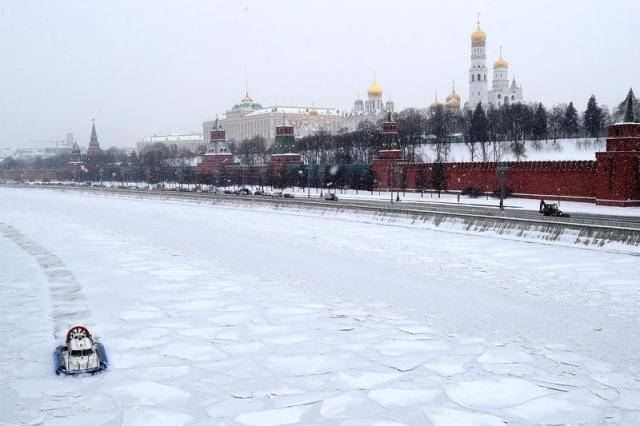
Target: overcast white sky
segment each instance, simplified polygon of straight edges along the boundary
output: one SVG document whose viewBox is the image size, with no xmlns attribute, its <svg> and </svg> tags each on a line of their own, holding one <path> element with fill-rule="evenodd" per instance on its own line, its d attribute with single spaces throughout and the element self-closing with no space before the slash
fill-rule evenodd
<svg viewBox="0 0 640 426">
<path fill-rule="evenodd" d="M 138 139 L 154 134 L 201 131 L 201 122 L 223 112 L 242 98 L 247 75 L 251 97 L 264 105 L 311 105 L 350 109 L 357 94 L 363 97 L 375 71 L 386 101 L 390 96 L 398 109 L 431 104 L 436 89 L 444 98 L 454 81 L 463 101 L 467 98 L 470 39 L 477 11 L 488 37 L 488 65 L 496 59 L 501 44 L 511 72 L 523 86 L 525 98 L 549 104 L 572 101 L 582 110 L 590 93 L 596 95 L 602 104 L 613 105 L 623 99 L 630 85 L 640 92 L 640 0 L 591 1 L 583 0 L 376 1 L 276 1 L 160 1 L 55 1 L 0 0 L 0 146 L 26 146 L 37 140 L 63 138 L 66 132 L 73 132 L 82 146 L 89 142 L 91 119 L 95 118 L 101 146 L 133 146 Z"/>
</svg>

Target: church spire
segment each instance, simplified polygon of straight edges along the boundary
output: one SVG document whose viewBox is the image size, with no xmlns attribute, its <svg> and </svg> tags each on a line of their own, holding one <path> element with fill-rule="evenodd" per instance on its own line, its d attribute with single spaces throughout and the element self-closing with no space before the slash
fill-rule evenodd
<svg viewBox="0 0 640 426">
<path fill-rule="evenodd" d="M 626 101 L 627 105 L 626 106 L 626 110 L 624 120 L 624 122 L 630 123 L 634 123 L 636 122 L 635 118 L 634 109 L 634 95 L 632 90 L 631 87 L 628 93 Z"/>
</svg>

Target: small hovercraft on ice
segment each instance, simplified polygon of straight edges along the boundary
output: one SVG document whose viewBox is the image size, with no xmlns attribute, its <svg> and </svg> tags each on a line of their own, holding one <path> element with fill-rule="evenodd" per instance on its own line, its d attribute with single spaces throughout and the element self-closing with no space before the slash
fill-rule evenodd
<svg viewBox="0 0 640 426">
<path fill-rule="evenodd" d="M 58 346 L 54 353 L 55 371 L 56 375 L 63 373 L 67 375 L 94 374 L 108 368 L 108 361 L 104 347 L 102 344 L 94 340 L 88 329 L 82 326 L 74 326 L 68 332 L 66 336 L 66 346 Z"/>
</svg>

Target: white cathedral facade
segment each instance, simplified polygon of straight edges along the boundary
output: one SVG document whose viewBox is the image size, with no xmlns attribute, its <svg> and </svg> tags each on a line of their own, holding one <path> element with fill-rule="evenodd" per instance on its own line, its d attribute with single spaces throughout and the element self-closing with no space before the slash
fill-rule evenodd
<svg viewBox="0 0 640 426">
<path fill-rule="evenodd" d="M 502 49 L 500 49 L 500 57 L 493 65 L 493 74 L 491 90 L 489 90 L 487 77 L 489 73 L 486 62 L 486 33 L 480 29 L 480 23 L 478 21 L 476 30 L 471 34 L 471 65 L 469 71 L 469 99 L 465 106 L 473 110 L 480 103 L 484 106 L 490 106 L 499 107 L 503 105 L 524 102 L 522 87 L 518 85 L 514 78 L 510 83 L 508 72 L 508 62 L 502 58 Z"/>
</svg>

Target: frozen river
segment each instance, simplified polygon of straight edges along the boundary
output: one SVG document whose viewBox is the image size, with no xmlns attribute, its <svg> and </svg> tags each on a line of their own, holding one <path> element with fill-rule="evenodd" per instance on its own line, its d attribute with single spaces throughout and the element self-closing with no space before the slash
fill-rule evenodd
<svg viewBox="0 0 640 426">
<path fill-rule="evenodd" d="M 636 256 L 417 229 L 388 222 L 371 223 L 358 216 L 243 209 L 201 204 L 28 189 L 0 189 L 0 424 L 234 424 L 257 425 L 301 424 L 390 425 L 399 424 L 472 425 L 551 423 L 640 424 L 640 259 Z M 80 378 L 56 377 L 50 353 L 62 341 L 65 328 L 76 322 L 86 323 L 105 345 L 112 364 L 105 374 Z"/>
</svg>

